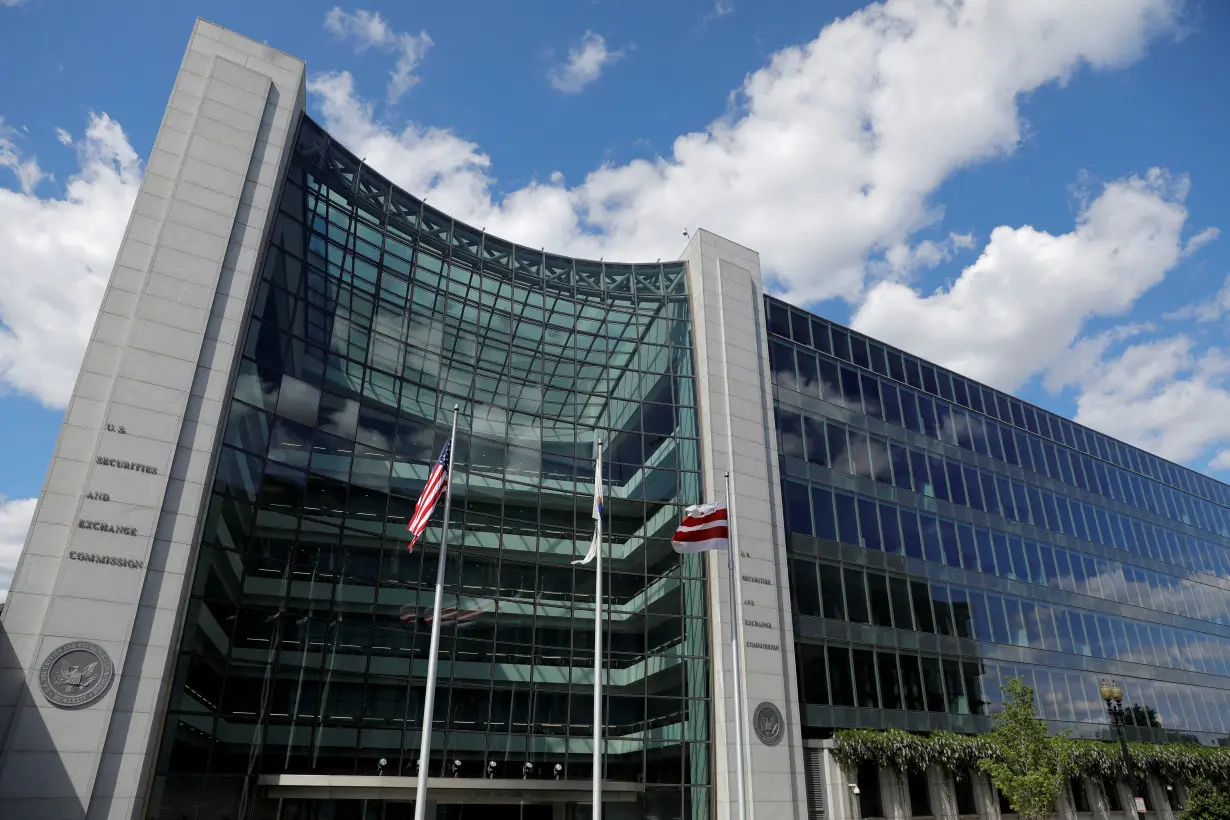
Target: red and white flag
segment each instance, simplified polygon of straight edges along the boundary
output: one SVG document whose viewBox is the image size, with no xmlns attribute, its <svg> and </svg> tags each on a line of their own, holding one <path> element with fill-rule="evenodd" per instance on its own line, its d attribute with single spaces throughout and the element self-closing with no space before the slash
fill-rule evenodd
<svg viewBox="0 0 1230 820">
<path fill-rule="evenodd" d="M 440 624 L 444 626 L 455 624 L 460 628 L 468 625 L 488 612 L 486 608 L 472 609 L 465 609 L 455 607 L 441 609 Z M 420 621 L 424 624 L 431 625 L 433 620 L 433 610 L 429 607 L 420 608 L 414 605 L 406 605 L 399 610 L 399 620 L 408 624 Z"/>
<path fill-rule="evenodd" d="M 438 500 L 446 488 L 448 479 L 449 457 L 452 443 L 451 438 L 445 444 L 429 476 L 422 494 L 416 504 L 414 512 L 408 526 L 408 530 L 411 534 L 410 542 L 406 548 L 411 553 L 417 541 L 425 530 L 431 518 Z"/>
<path fill-rule="evenodd" d="M 708 504 L 693 505 L 686 508 L 684 517 L 679 527 L 672 537 L 672 546 L 677 553 L 692 553 L 729 548 L 728 514 L 725 502 Z"/>
</svg>

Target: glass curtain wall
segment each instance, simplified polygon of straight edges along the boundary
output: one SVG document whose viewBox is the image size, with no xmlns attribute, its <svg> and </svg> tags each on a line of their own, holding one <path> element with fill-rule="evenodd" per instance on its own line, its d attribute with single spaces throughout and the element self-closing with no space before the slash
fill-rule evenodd
<svg viewBox="0 0 1230 820">
<path fill-rule="evenodd" d="M 810 733 L 822 734 L 842 726 L 894 726 L 916 730 L 983 731 L 1001 704 L 1000 681 L 1018 674 L 1036 691 L 1042 716 L 1082 737 L 1110 736 L 1097 688 L 1103 676 L 1124 682 L 1133 739 L 1224 743 L 1230 735 L 1230 515 L 1226 486 L 769 298 L 767 308 L 800 675 Z"/>
<path fill-rule="evenodd" d="M 534 778 L 591 778 L 594 566 L 570 566 L 590 544 L 595 442 L 603 439 L 607 554 L 603 604 L 610 629 L 604 640 L 606 779 L 644 783 L 644 808 L 662 818 L 709 816 L 709 692 L 703 569 L 698 556 L 677 556 L 668 542 L 684 506 L 700 499 L 698 438 L 688 296 L 683 263 L 628 265 L 579 261 L 512 245 L 453 221 L 378 177 L 305 117 L 244 340 L 208 509 L 156 773 L 152 817 L 179 817 L 186 806 L 253 804 L 256 775 L 282 773 L 413 775 L 417 769 L 442 505 L 414 553 L 406 553 L 406 523 L 447 434 L 453 406 L 460 406 L 439 671 L 429 775 L 486 776 L 520 779 L 528 762 Z"/>
</svg>

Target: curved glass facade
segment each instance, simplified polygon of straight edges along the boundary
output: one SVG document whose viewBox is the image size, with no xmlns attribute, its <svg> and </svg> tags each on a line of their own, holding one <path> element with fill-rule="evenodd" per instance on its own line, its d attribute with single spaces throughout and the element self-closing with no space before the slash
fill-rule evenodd
<svg viewBox="0 0 1230 820">
<path fill-rule="evenodd" d="M 1109 729 L 1097 686 L 1104 676 L 1125 682 L 1134 739 L 1226 743 L 1230 737 L 1230 501 L 1226 486 L 769 298 L 767 307 L 798 652 L 798 672 L 808 734 L 819 738 L 840 727 L 893 726 L 916 730 L 984 731 L 1000 703 L 999 681 L 1020 674 L 1036 690 L 1043 717 L 1078 736 L 1107 738 Z"/>
<path fill-rule="evenodd" d="M 594 571 L 569 564 L 589 546 L 594 440 L 606 440 L 607 591 L 605 779 L 642 784 L 636 816 L 709 817 L 710 688 L 703 566 L 699 556 L 678 556 L 668 543 L 684 505 L 700 498 L 699 455 L 689 304 L 683 263 L 624 265 L 576 260 L 512 245 L 460 224 L 387 183 L 305 117 L 284 186 L 231 393 L 156 768 L 150 817 L 260 809 L 259 776 L 274 774 L 414 775 L 418 757 L 440 514 L 412 554 L 406 553 L 406 524 L 457 405 L 462 410 L 456 450 L 445 607 L 430 775 L 448 775 L 457 759 L 463 777 L 521 778 L 527 762 L 538 777 L 587 782 L 591 775 Z"/>
</svg>

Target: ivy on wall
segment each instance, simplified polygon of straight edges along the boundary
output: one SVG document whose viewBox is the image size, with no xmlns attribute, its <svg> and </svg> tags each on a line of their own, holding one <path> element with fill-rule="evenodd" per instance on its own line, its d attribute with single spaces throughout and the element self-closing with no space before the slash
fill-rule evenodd
<svg viewBox="0 0 1230 820">
<path fill-rule="evenodd" d="M 891 728 L 884 730 L 843 730 L 836 733 L 834 755 L 841 764 L 848 767 L 869 763 L 902 771 L 923 771 L 931 764 L 940 765 L 961 778 L 970 770 L 977 770 L 979 759 L 1001 756 L 996 743 L 987 736 L 960 735 L 948 732 L 938 732 L 925 736 Z M 1129 753 L 1138 774 L 1152 772 L 1165 781 L 1185 782 L 1201 778 L 1220 783 L 1230 782 L 1230 748 L 1177 743 L 1158 744 L 1128 743 Z M 1072 742 L 1072 771 L 1091 778 L 1115 778 L 1126 775 L 1120 747 L 1117 743 L 1084 740 Z"/>
</svg>

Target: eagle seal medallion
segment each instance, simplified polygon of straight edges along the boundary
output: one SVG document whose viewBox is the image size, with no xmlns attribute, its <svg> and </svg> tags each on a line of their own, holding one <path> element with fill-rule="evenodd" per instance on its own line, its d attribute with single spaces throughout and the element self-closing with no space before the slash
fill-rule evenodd
<svg viewBox="0 0 1230 820">
<path fill-rule="evenodd" d="M 781 741 L 784 734 L 784 721 L 781 712 L 773 703 L 763 702 L 754 711 L 752 721 L 755 734 L 762 743 L 767 746 L 775 746 Z"/>
<path fill-rule="evenodd" d="M 51 652 L 40 667 L 39 676 L 40 687 L 46 699 L 54 705 L 63 708 L 74 708 L 86 706 L 103 696 L 110 687 L 114 674 L 113 662 L 103 648 L 93 642 L 75 641 L 63 645 Z"/>
</svg>

